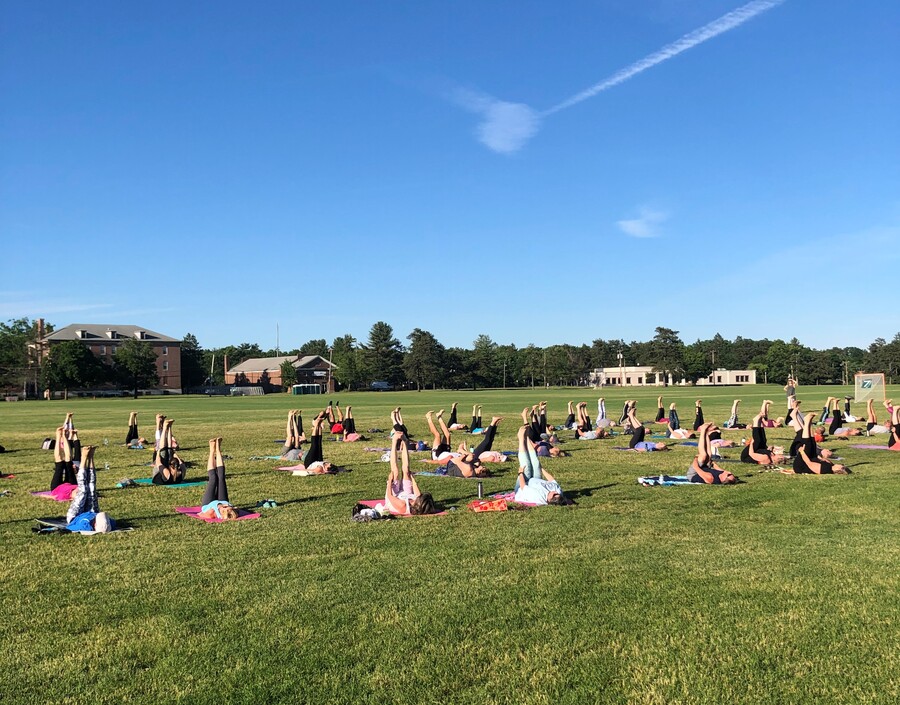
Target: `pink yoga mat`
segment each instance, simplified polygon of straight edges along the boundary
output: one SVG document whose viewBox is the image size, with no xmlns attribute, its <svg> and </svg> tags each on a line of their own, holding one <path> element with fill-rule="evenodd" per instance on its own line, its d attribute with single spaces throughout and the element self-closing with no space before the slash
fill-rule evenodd
<svg viewBox="0 0 900 705">
<path fill-rule="evenodd" d="M 220 518 L 208 518 L 200 516 L 201 506 L 193 507 L 176 507 L 175 511 L 184 515 L 210 523 L 222 523 L 224 520 Z M 259 518 L 262 514 L 255 512 L 251 512 L 242 509 L 238 509 L 238 516 L 237 520 L 254 519 Z"/>
<path fill-rule="evenodd" d="M 39 491 L 31 492 L 32 495 L 41 497 L 61 502 L 66 502 L 71 501 L 72 496 L 77 488 L 77 485 L 69 483 L 62 483 L 53 490 L 51 491 Z"/>
<path fill-rule="evenodd" d="M 881 450 L 891 450 L 888 446 L 883 445 L 865 444 L 852 444 L 848 447 L 856 449 Z"/>
</svg>

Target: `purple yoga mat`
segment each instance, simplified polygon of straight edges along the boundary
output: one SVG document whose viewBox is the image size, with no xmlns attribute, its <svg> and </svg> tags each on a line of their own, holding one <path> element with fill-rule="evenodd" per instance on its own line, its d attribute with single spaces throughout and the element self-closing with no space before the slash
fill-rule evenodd
<svg viewBox="0 0 900 705">
<path fill-rule="evenodd" d="M 866 444 L 851 444 L 849 447 L 857 449 L 878 450 L 888 450 L 891 449 L 887 446 L 882 445 Z"/>
<path fill-rule="evenodd" d="M 447 510 L 433 514 L 411 515 L 406 515 L 392 514 L 392 516 L 397 516 L 402 518 L 411 517 L 416 517 L 439 516 L 448 514 Z M 384 500 L 362 500 L 358 503 L 373 509 L 379 504 L 384 504 Z"/>
</svg>

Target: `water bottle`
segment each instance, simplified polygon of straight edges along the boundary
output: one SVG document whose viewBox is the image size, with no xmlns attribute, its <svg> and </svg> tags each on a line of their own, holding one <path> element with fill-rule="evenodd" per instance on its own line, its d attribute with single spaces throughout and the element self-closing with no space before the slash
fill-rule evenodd
<svg viewBox="0 0 900 705">
<path fill-rule="evenodd" d="M 110 470 L 110 466 L 109 462 L 106 462 L 104 467 L 105 471 L 109 471 Z"/>
<path fill-rule="evenodd" d="M 108 446 L 109 444 L 109 440 L 108 438 L 104 438 L 103 440 L 103 444 L 104 446 Z"/>
<path fill-rule="evenodd" d="M 477 486 L 477 495 L 479 499 L 483 498 L 483 485 L 482 481 L 478 481 Z"/>
</svg>

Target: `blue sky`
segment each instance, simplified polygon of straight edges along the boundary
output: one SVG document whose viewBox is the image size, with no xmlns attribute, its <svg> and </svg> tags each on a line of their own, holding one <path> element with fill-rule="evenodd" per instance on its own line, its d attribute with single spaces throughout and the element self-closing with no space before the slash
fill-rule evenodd
<svg viewBox="0 0 900 705">
<path fill-rule="evenodd" d="M 401 340 L 415 327 L 431 330 L 443 344 L 469 346 L 479 333 L 519 346 L 613 338 L 648 340 L 659 325 L 677 329 L 686 342 L 714 335 L 798 339 L 810 346 L 864 345 L 900 331 L 896 309 L 900 235 L 900 4 L 874 0 L 841 1 L 612 0 L 456 2 L 3 2 L 0 8 L 0 229 L 6 248 L 0 294 L 0 319 L 41 316 L 59 326 L 77 322 L 138 324 L 179 338 L 190 331 L 207 347 L 250 342 L 273 348 L 278 324 L 282 350 L 348 333 L 364 341 L 373 322 L 386 320 Z M 618 75 L 625 78 L 578 103 L 577 95 Z"/>
</svg>

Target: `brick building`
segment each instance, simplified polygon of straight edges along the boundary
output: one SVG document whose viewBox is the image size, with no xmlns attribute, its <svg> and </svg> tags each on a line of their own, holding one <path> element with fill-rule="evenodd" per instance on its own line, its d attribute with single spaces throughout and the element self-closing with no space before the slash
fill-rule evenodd
<svg viewBox="0 0 900 705">
<path fill-rule="evenodd" d="M 142 327 L 129 325 L 81 324 L 71 324 L 42 338 L 39 342 L 42 357 L 47 357 L 53 345 L 65 341 L 79 341 L 105 363 L 112 365 L 115 349 L 127 339 L 137 339 L 150 345 L 156 354 L 156 365 L 159 384 L 156 388 L 177 393 L 181 393 L 181 341 Z"/>
</svg>

